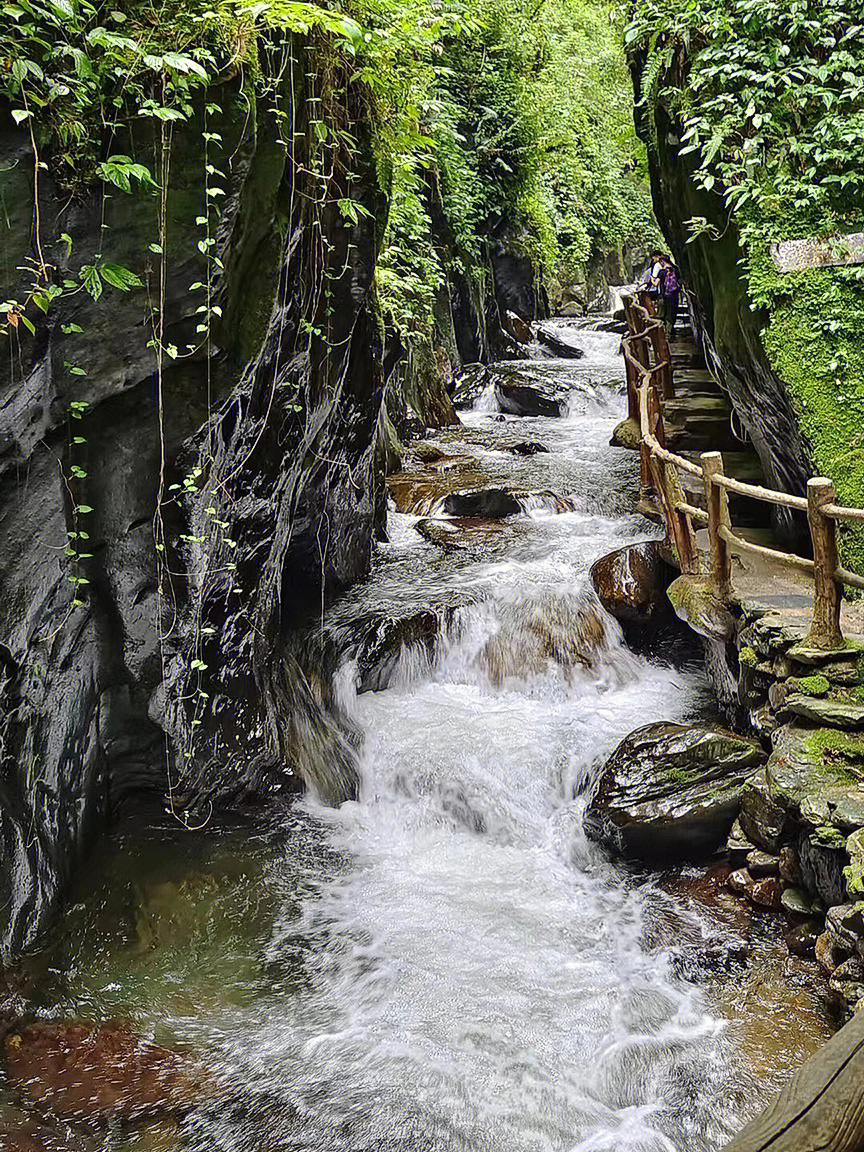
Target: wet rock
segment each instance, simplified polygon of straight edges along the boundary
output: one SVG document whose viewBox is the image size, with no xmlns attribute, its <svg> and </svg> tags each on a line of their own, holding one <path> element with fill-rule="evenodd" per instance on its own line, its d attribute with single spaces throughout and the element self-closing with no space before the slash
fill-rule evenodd
<svg viewBox="0 0 864 1152">
<path fill-rule="evenodd" d="M 620 744 L 604 768 L 596 793 L 585 812 L 586 834 L 617 851 L 648 862 L 666 861 L 670 857 L 697 857 L 713 850 L 727 837 L 738 810 L 743 782 L 765 755 L 757 743 L 725 730 L 660 722 L 634 731 Z"/>
<path fill-rule="evenodd" d="M 740 821 L 742 830 L 755 844 L 770 852 L 775 852 L 779 850 L 782 838 L 787 834 L 788 819 L 785 809 L 773 800 L 770 795 L 766 773 L 762 770 L 748 779 L 742 791 Z"/>
<path fill-rule="evenodd" d="M 573 382 L 547 370 L 541 365 L 528 363 L 509 366 L 502 364 L 496 366 L 492 375 L 496 402 L 501 412 L 519 416 L 547 416 L 556 417 L 566 414 Z"/>
<path fill-rule="evenodd" d="M 825 918 L 826 930 L 830 932 L 836 940 L 851 951 L 855 947 L 864 926 L 862 919 L 860 904 L 836 904 L 827 910 Z"/>
<path fill-rule="evenodd" d="M 517 604 L 509 603 L 500 606 L 496 632 L 485 644 L 478 655 L 478 661 L 496 686 L 503 685 L 508 678 L 544 673 L 552 662 L 566 674 L 595 667 L 599 656 L 607 650 L 610 638 L 602 611 L 593 596 L 558 596 L 544 592 Z"/>
<path fill-rule="evenodd" d="M 851 1012 L 864 995 L 864 963 L 859 957 L 850 957 L 835 968 L 829 979 L 829 986 L 832 992 L 839 998 L 841 1003 L 847 1011 Z"/>
<path fill-rule="evenodd" d="M 820 911 L 820 904 L 805 890 L 791 884 L 783 890 L 781 901 L 781 908 L 791 916 L 809 916 L 818 915 Z"/>
<path fill-rule="evenodd" d="M 798 885 L 801 881 L 801 876 L 800 869 L 794 849 L 788 845 L 780 848 L 779 861 L 779 874 L 783 880 L 792 885 Z"/>
<path fill-rule="evenodd" d="M 740 868 L 730 873 L 727 882 L 729 889 L 739 895 L 749 897 L 754 885 L 755 881 L 746 868 Z"/>
<path fill-rule="evenodd" d="M 677 615 L 699 635 L 724 643 L 734 635 L 735 623 L 729 608 L 718 596 L 710 580 L 695 576 L 681 575 L 668 587 L 667 594 Z"/>
<path fill-rule="evenodd" d="M 799 864 L 804 885 L 811 892 L 816 894 L 828 906 L 842 904 L 846 898 L 846 887 L 843 872 L 847 860 L 842 842 L 838 844 L 825 843 L 819 836 L 820 828 L 811 833 L 804 831 L 799 834 L 796 844 Z"/>
<path fill-rule="evenodd" d="M 519 416 L 562 416 L 566 411 L 566 400 L 556 393 L 537 384 L 512 380 L 496 381 L 495 390 L 496 399 L 502 412 Z"/>
<path fill-rule="evenodd" d="M 592 566 L 590 575 L 599 599 L 608 612 L 621 622 L 642 622 L 655 610 L 665 596 L 668 568 L 660 553 L 660 547 L 656 541 L 648 541 L 620 549 L 601 558 Z"/>
<path fill-rule="evenodd" d="M 516 340 L 519 344 L 529 344 L 532 340 L 532 334 L 530 325 L 521 317 L 511 310 L 506 310 L 502 319 L 502 325 L 505 331 Z"/>
<path fill-rule="evenodd" d="M 829 931 L 825 931 L 817 937 L 814 947 L 814 954 L 817 961 L 824 972 L 829 975 L 850 955 L 850 950 L 841 945 Z"/>
<path fill-rule="evenodd" d="M 808 920 L 793 927 L 785 934 L 784 939 L 790 953 L 803 958 L 815 958 L 815 949 L 817 940 L 821 934 L 822 929 L 818 921 Z"/>
<path fill-rule="evenodd" d="M 739 816 L 734 822 L 727 841 L 726 849 L 732 863 L 737 866 L 745 863 L 746 858 L 755 846 L 745 835 L 741 826 Z"/>
<path fill-rule="evenodd" d="M 754 878 L 761 878 L 767 876 L 773 876 L 778 874 L 780 861 L 778 857 L 755 848 L 747 857 L 747 866 L 750 873 Z"/>
<path fill-rule="evenodd" d="M 508 448 L 515 454 L 526 457 L 541 453 L 548 453 L 549 449 L 541 443 L 536 441 L 525 440 L 517 442 Z"/>
<path fill-rule="evenodd" d="M 580 358 L 584 356 L 584 350 L 578 345 L 578 328 L 567 326 L 550 321 L 539 324 L 537 331 L 537 339 L 561 357 L 570 358 Z"/>
<path fill-rule="evenodd" d="M 753 903 L 758 906 L 777 911 L 781 907 L 782 883 L 777 876 L 769 876 L 755 881 L 749 895 Z"/>
<path fill-rule="evenodd" d="M 864 897 L 864 829 L 860 829 L 846 839 L 846 851 L 849 858 L 849 862 L 844 869 L 844 878 L 848 895 L 855 900 Z"/>
<path fill-rule="evenodd" d="M 438 463 L 443 460 L 448 459 L 448 455 L 439 445 L 429 441 L 421 441 L 411 446 L 411 455 L 423 463 Z"/>
<path fill-rule="evenodd" d="M 617 424 L 610 440 L 610 445 L 631 450 L 639 450 L 641 443 L 641 431 L 638 421 L 632 418 L 628 417 Z"/>
<path fill-rule="evenodd" d="M 442 506 L 445 513 L 452 516 L 487 519 L 499 519 L 519 513 L 522 509 L 519 501 L 513 493 L 503 488 L 490 488 L 467 490 L 448 494 L 443 501 Z"/>
<path fill-rule="evenodd" d="M 438 613 L 430 609 L 418 609 L 401 616 L 377 617 L 364 622 L 362 636 L 356 652 L 358 692 L 383 690 L 389 686 L 407 650 L 412 650 L 431 660 L 437 640 L 442 630 L 442 620 Z"/>
<path fill-rule="evenodd" d="M 842 700 L 831 697 L 820 698 L 794 693 L 786 698 L 784 707 L 786 711 L 818 725 L 823 725 L 850 730 L 864 729 L 864 703 Z"/>
<path fill-rule="evenodd" d="M 153 1114 L 181 1114 L 189 1111 L 201 1099 L 205 1081 L 202 1071 L 180 1053 L 151 1044 L 122 1025 L 90 1025 L 51 1022 L 26 1025 L 7 1034 L 3 1047 L 8 1082 L 24 1097 L 47 1107 L 61 1117 L 116 1117 L 127 1119 Z"/>
<path fill-rule="evenodd" d="M 466 364 L 456 381 L 452 397 L 454 405 L 457 409 L 470 409 L 477 402 L 489 383 L 489 372 L 485 364 Z"/>
<path fill-rule="evenodd" d="M 469 546 L 460 528 L 460 521 L 454 520 L 424 518 L 415 524 L 415 530 L 428 542 L 448 550 L 467 550 Z"/>
<path fill-rule="evenodd" d="M 864 812 L 864 741 L 832 729 L 811 729 L 794 724 L 782 726 L 775 735 L 774 746 L 766 768 L 768 790 L 773 802 L 782 807 L 791 818 L 807 823 L 823 843 L 841 849 L 845 847 L 845 836 L 856 812 Z M 844 812 L 842 828 L 834 821 L 837 812 Z"/>
</svg>

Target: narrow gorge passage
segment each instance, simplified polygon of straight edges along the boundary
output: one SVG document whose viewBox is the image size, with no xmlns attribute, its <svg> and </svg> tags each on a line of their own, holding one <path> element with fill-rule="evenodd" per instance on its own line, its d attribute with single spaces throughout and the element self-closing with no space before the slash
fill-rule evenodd
<svg viewBox="0 0 864 1152">
<path fill-rule="evenodd" d="M 607 444 L 623 404 L 617 335 L 584 329 L 584 359 L 527 362 L 504 367 L 567 398 L 567 415 L 525 419 L 497 414 L 488 388 L 459 426 L 435 435 L 438 471 L 422 467 L 394 478 L 394 491 L 413 489 L 425 515 L 390 510 L 390 542 L 381 545 L 373 576 L 334 606 L 320 627 L 342 637 L 368 617 L 397 618 L 432 609 L 441 625 L 431 660 L 426 646 L 407 644 L 389 670 L 386 688 L 356 693 L 357 663 L 346 659 L 337 674 L 342 704 L 359 731 L 360 799 L 332 809 L 311 800 L 254 828 L 215 826 L 198 834 L 121 832 L 46 951 L 41 1002 L 62 1017 L 132 1018 L 158 1042 L 189 1047 L 213 1073 L 189 1117 L 131 1133 L 87 1124 L 87 1149 L 189 1150 L 193 1152 L 690 1152 L 717 1150 L 828 1031 L 811 1012 L 788 1019 L 792 1002 L 780 979 L 766 991 L 740 969 L 693 983 L 680 949 L 722 942 L 734 931 L 702 909 L 613 864 L 580 828 L 585 799 L 603 758 L 628 731 L 656 719 L 690 719 L 711 709 L 703 673 L 631 654 L 591 590 L 587 573 L 595 558 L 653 531 L 635 514 L 636 457 Z M 440 511 L 449 492 L 495 486 L 520 493 L 522 512 L 499 521 L 459 520 L 460 547 L 441 548 L 416 531 L 419 520 L 448 523 Z M 549 449 L 524 456 L 511 450 L 526 441 Z"/>
</svg>

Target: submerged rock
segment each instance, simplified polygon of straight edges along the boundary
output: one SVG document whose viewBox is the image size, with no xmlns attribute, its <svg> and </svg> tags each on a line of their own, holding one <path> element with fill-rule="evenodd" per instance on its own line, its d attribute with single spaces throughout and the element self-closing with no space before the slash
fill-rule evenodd
<svg viewBox="0 0 864 1152">
<path fill-rule="evenodd" d="M 607 762 L 595 794 L 585 813 L 585 833 L 617 852 L 656 865 L 674 858 L 702 856 L 716 848 L 727 836 L 736 817 L 745 780 L 765 757 L 759 743 L 724 730 L 662 722 L 642 727 L 625 738 Z"/>
<path fill-rule="evenodd" d="M 206 1075 L 188 1057 L 144 1040 L 130 1029 L 120 1024 L 95 1025 L 46 1021 L 14 1029 L 6 1036 L 3 1048 L 8 1082 L 22 1095 L 64 1117 L 134 1118 L 138 1116 L 188 1112 L 202 1098 Z"/>
</svg>

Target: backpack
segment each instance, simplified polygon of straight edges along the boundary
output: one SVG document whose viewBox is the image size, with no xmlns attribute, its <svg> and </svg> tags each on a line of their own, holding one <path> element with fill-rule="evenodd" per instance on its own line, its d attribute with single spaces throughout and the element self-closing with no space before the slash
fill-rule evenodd
<svg viewBox="0 0 864 1152">
<path fill-rule="evenodd" d="M 680 273 L 676 266 L 670 264 L 665 269 L 662 284 L 662 293 L 665 298 L 669 298 L 674 296 L 679 292 L 680 286 Z"/>
</svg>

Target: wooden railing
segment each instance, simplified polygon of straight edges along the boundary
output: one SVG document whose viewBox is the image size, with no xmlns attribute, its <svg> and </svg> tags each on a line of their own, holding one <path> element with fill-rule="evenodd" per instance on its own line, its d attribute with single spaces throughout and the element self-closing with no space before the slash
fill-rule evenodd
<svg viewBox="0 0 864 1152">
<path fill-rule="evenodd" d="M 864 523 L 864 509 L 839 507 L 833 482 L 821 476 L 808 481 L 806 498 L 740 481 L 725 474 L 722 452 L 702 452 L 699 465 L 668 449 L 660 400 L 674 397 L 672 359 L 665 328 L 630 296 L 624 296 L 629 333 L 623 340 L 628 389 L 628 415 L 638 423 L 641 436 L 641 475 L 643 488 L 652 490 L 660 506 L 683 574 L 705 574 L 723 601 L 732 597 L 731 549 L 738 549 L 813 574 L 813 608 L 808 644 L 825 651 L 843 647 L 840 614 L 844 585 L 864 590 L 864 578 L 838 565 L 837 522 Z M 812 559 L 754 543 L 734 531 L 729 512 L 729 492 L 806 514 L 812 543 Z M 682 473 L 701 478 L 707 508 L 699 508 L 686 501 L 680 478 Z M 708 554 L 703 556 L 698 544 L 694 524 L 708 525 Z"/>
</svg>

